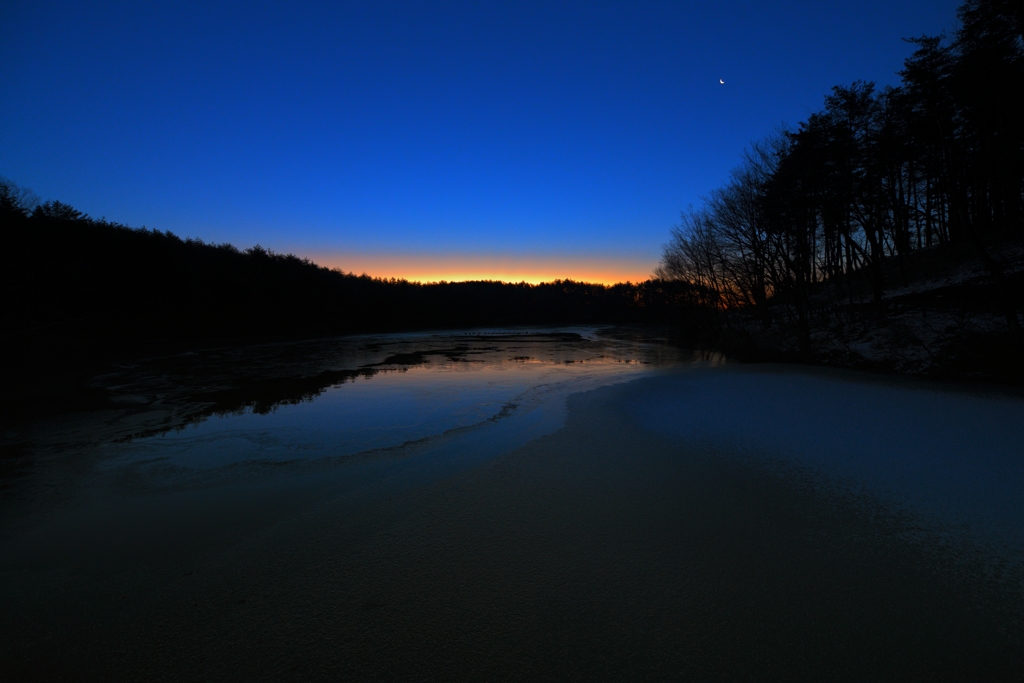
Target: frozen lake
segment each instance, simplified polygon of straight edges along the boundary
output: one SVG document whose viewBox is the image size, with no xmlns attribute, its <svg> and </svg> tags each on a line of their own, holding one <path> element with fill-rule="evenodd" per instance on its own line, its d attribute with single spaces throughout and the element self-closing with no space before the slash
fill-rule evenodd
<svg viewBox="0 0 1024 683">
<path fill-rule="evenodd" d="M 498 422 L 515 417 L 515 429 L 503 430 L 500 451 L 560 427 L 566 395 L 600 386 L 632 379 L 669 360 L 670 351 L 649 342 L 602 339 L 592 329 L 566 333 L 514 334 L 380 338 L 372 337 L 353 341 L 388 350 L 386 357 L 345 382 L 327 386 L 312 400 L 281 404 L 262 414 L 246 408 L 152 438 L 135 440 L 131 445 L 110 448 L 108 466 L 118 468 L 144 462 L 193 469 L 209 469 L 237 463 L 333 458 L 384 451 L 462 431 L 491 428 Z"/>
<path fill-rule="evenodd" d="M 575 328 L 374 336 L 207 352 L 134 362 L 94 380 L 108 400 L 90 411 L 29 422 L 5 438 L 18 444 L 18 465 L 6 480 L 0 520 L 0 606 L 7 617 L 0 651 L 23 677 L 51 679 L 73 668 L 89 677 L 162 679 L 399 678 L 403 679 L 744 677 L 954 679 L 981 672 L 991 679 L 1020 680 L 1022 669 L 1024 506 L 1024 400 L 1019 393 L 790 366 L 743 366 L 679 350 L 650 330 Z"/>
</svg>

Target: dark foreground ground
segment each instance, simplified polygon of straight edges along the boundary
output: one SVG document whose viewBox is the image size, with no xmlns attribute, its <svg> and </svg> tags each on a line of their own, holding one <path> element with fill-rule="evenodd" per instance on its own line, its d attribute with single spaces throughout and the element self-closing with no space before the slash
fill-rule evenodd
<svg viewBox="0 0 1024 683">
<path fill-rule="evenodd" d="M 681 680 L 1020 680 L 1024 675 L 1021 582 L 1010 565 L 995 577 L 990 559 L 937 543 L 913 523 L 865 497 L 841 492 L 794 469 L 756 463 L 646 431 L 627 407 L 643 399 L 654 380 L 644 379 L 571 396 L 565 427 L 487 464 L 424 484 L 357 478 L 328 469 L 304 474 L 282 470 L 283 487 L 258 477 L 230 492 L 189 488 L 97 509 L 62 532 L 37 537 L 53 550 L 18 546 L 37 565 L 3 562 L 0 649 L 6 680 Z"/>
</svg>

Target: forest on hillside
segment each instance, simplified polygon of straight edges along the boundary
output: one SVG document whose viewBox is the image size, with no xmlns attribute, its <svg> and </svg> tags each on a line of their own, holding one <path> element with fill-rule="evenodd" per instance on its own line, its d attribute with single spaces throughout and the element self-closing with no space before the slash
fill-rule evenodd
<svg viewBox="0 0 1024 683">
<path fill-rule="evenodd" d="M 716 312 L 712 334 L 728 344 L 841 362 L 872 360 L 911 370 L 934 369 L 943 364 L 977 365 L 986 355 L 1019 359 L 1024 281 L 1024 4 L 1017 0 L 969 0 L 959 8 L 955 35 L 912 38 L 916 49 L 904 65 L 899 86 L 880 88 L 866 81 L 833 88 L 821 109 L 793 129 L 783 129 L 752 145 L 726 185 L 712 192 L 701 206 L 686 211 L 665 249 L 658 276 L 691 284 L 706 297 L 701 304 Z"/>
<path fill-rule="evenodd" d="M 488 326 L 674 322 L 695 298 L 692 285 L 682 282 L 625 283 L 609 286 L 565 280 L 536 285 L 490 281 L 422 284 L 403 280 L 375 278 L 329 269 L 289 254 L 278 254 L 258 246 L 242 251 L 229 244 L 210 244 L 157 230 L 135 229 L 84 215 L 59 201 L 39 203 L 32 194 L 9 181 L 0 182 L 0 224 L 5 247 L 2 257 L 4 343 L 24 354 L 52 348 L 93 350 L 271 339 L 293 339 L 319 335 Z"/>
</svg>

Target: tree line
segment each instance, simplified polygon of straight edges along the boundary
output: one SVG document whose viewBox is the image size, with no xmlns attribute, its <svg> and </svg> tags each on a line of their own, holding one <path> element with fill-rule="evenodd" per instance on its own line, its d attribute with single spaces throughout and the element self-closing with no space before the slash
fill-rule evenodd
<svg viewBox="0 0 1024 683">
<path fill-rule="evenodd" d="M 921 270 L 968 259 L 981 260 L 988 275 L 987 303 L 1004 318 L 1007 332 L 1019 339 L 1022 281 L 1010 265 L 1024 243 L 1024 4 L 1018 0 L 968 0 L 958 10 L 959 26 L 953 35 L 911 39 L 916 49 L 904 65 L 899 86 L 879 88 L 869 81 L 834 87 L 823 108 L 793 129 L 782 130 L 751 146 L 725 186 L 712 191 L 701 206 L 686 211 L 666 246 L 657 274 L 663 278 L 692 284 L 722 325 L 737 313 L 790 331 L 808 348 L 815 315 L 885 316 L 885 293 L 926 274 Z M 945 260 L 927 255 L 941 254 L 953 255 Z"/>
<path fill-rule="evenodd" d="M 137 229 L 90 217 L 59 201 L 41 203 L 29 192 L 6 180 L 0 183 L 0 220 L 4 247 L 0 261 L 5 343 L 31 355 L 47 348 L 115 349 L 135 345 L 179 345 L 199 342 L 297 338 L 320 335 L 487 326 L 675 322 L 693 307 L 695 288 L 687 283 L 651 281 L 610 286 L 564 280 L 537 285 L 488 281 L 427 284 L 348 273 L 257 246 L 242 251 L 229 244 L 210 244 L 157 230 Z"/>
</svg>

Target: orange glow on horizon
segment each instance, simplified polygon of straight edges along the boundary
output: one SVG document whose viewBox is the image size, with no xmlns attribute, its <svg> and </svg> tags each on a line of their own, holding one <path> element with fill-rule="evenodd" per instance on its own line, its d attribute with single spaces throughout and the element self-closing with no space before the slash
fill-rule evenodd
<svg viewBox="0 0 1024 683">
<path fill-rule="evenodd" d="M 347 273 L 366 274 L 372 277 L 403 279 L 418 282 L 449 282 L 491 280 L 507 282 L 535 284 L 557 280 L 570 280 L 608 285 L 629 281 L 636 283 L 650 279 L 656 263 L 638 259 L 529 257 L 525 256 L 419 255 L 308 253 L 303 255 L 319 265 L 340 269 Z"/>
</svg>

